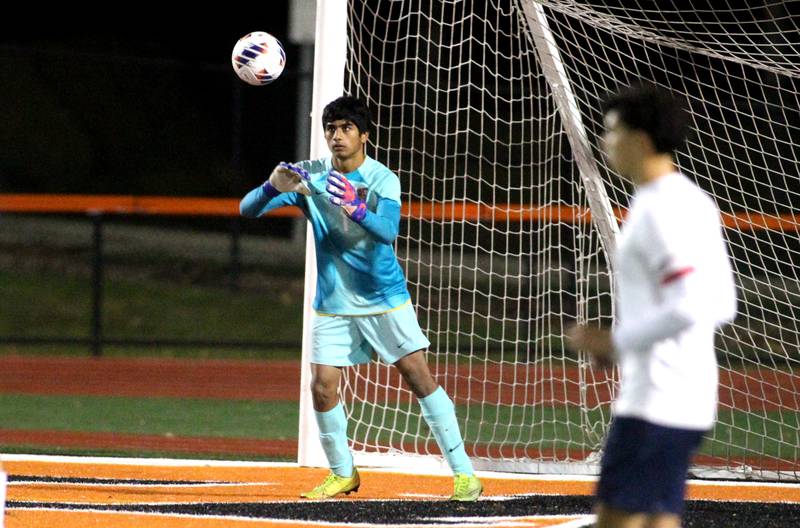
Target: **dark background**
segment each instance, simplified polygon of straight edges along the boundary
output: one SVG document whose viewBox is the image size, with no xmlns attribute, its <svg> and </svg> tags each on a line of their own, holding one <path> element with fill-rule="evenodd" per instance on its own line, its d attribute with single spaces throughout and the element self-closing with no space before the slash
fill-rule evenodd
<svg viewBox="0 0 800 528">
<path fill-rule="evenodd" d="M 176 12 L 167 17 L 158 6 L 137 4 L 135 12 L 121 12 L 112 17 L 96 12 L 55 12 L 43 7 L 6 18 L 0 28 L 0 192 L 215 196 L 238 197 L 263 180 L 267 172 L 277 161 L 295 159 L 298 68 L 296 46 L 287 40 L 288 0 L 270 1 L 257 10 L 233 11 L 236 6 L 216 7 L 221 12 Z M 251 87 L 237 79 L 230 65 L 230 53 L 238 37 L 255 30 L 271 32 L 283 43 L 287 53 L 287 67 L 279 81 L 264 87 Z"/>
<path fill-rule="evenodd" d="M 138 4 L 107 14 L 103 5 L 91 13 L 35 5 L 0 20 L 0 193 L 68 193 L 238 197 L 262 182 L 277 161 L 301 158 L 298 133 L 299 47 L 288 40 L 288 0 L 253 5 L 218 5 L 202 13 L 197 6 L 166 16 L 162 6 Z M 410 10 L 414 17 L 376 17 L 370 0 L 350 0 L 351 21 L 348 93 L 368 96 L 379 125 L 370 153 L 397 171 L 407 200 L 470 200 L 474 203 L 573 204 L 579 184 L 573 156 L 555 113 L 544 138 L 538 124 L 550 105 L 512 105 L 526 88 L 536 97 L 550 93 L 544 78 L 536 73 L 535 54 L 524 33 L 515 34 L 516 18 L 504 16 L 488 25 L 476 24 L 461 11 L 468 5 L 481 14 L 481 1 L 457 3 L 382 2 L 389 11 Z M 696 120 L 696 138 L 678 157 L 684 170 L 715 197 L 724 212 L 753 211 L 762 214 L 796 214 L 800 146 L 793 135 L 800 120 L 800 102 L 795 73 L 799 34 L 788 11 L 755 12 L 762 20 L 754 25 L 715 21 L 717 12 L 695 6 L 709 35 L 727 34 L 725 41 L 712 41 L 711 49 L 731 52 L 725 56 L 655 45 L 562 13 L 553 13 L 553 29 L 598 161 L 600 118 L 596 103 L 620 82 L 654 81 L 688 95 Z M 563 248 L 567 264 L 583 257 L 571 255 L 582 227 L 569 223 L 444 222 L 422 217 L 405 219 L 401 227 L 406 248 L 433 255 L 445 248 L 470 248 L 487 259 L 510 255 L 524 261 L 551 247 Z M 797 276 L 796 260 L 800 239 L 796 230 L 728 230 L 730 247 L 739 274 L 771 273 L 776 283 Z M 271 32 L 285 44 L 288 67 L 281 78 L 269 86 L 251 87 L 238 80 L 230 65 L 230 51 L 239 37 L 256 29 Z M 120 218 L 120 223 L 150 223 L 283 236 L 302 241 L 304 223 L 286 219 Z M 419 284 L 414 293 L 420 306 L 435 306 L 425 295 L 448 301 L 449 264 L 438 264 L 429 258 L 420 260 L 439 285 L 408 275 Z M 652 10 L 653 21 L 636 20 L 677 38 L 694 37 L 692 21 L 673 9 L 669 19 Z M 600 162 L 613 205 L 627 205 L 627 192 Z M 220 276 L 219 270 L 181 265 L 179 281 Z M 768 311 L 795 317 L 794 311 L 758 301 L 752 302 L 748 313 L 755 318 Z M 230 243 L 229 284 L 238 285 L 239 246 Z M 513 49 L 531 56 L 530 69 L 518 60 L 505 60 Z M 481 290 L 486 306 L 506 292 L 494 292 Z M 626 2 L 599 2 L 613 15 Z M 772 36 L 751 47 L 751 34 Z M 535 273 L 535 265 L 522 262 L 523 273 Z M 749 59 L 779 71 L 751 67 Z M 536 80 L 527 84 L 517 81 L 530 73 Z M 249 271 L 246 248 L 240 270 Z M 300 267 L 302 250 L 291 250 Z M 116 262 L 131 262 L 127 253 Z M 477 38 L 462 39 L 468 30 Z"/>
</svg>

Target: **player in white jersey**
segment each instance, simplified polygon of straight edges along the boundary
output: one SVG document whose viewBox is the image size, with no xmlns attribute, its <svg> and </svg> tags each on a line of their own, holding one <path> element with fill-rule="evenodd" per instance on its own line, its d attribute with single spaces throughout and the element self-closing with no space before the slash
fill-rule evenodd
<svg viewBox="0 0 800 528">
<path fill-rule="evenodd" d="M 616 320 L 613 330 L 582 326 L 568 329 L 567 342 L 571 348 L 588 352 L 602 367 L 619 363 L 621 375 L 619 392 L 612 408 L 613 419 L 602 458 L 596 508 L 599 528 L 636 527 L 679 528 L 689 461 L 704 435 L 713 425 L 716 416 L 718 376 L 713 337 L 718 326 L 734 319 L 736 308 L 735 286 L 717 207 L 707 195 L 677 169 L 672 154 L 687 140 L 689 118 L 681 102 L 654 86 L 632 86 L 613 95 L 603 105 L 605 129 L 603 144 L 610 167 L 636 187 L 613 257 L 617 299 Z"/>
<path fill-rule="evenodd" d="M 301 495 L 306 499 L 325 499 L 358 491 L 360 478 L 348 446 L 346 413 L 338 395 L 342 368 L 369 362 L 377 354 L 385 363 L 394 365 L 418 400 L 424 417 L 454 475 L 454 490 L 450 501 L 475 502 L 482 493 L 482 486 L 466 453 L 452 401 L 430 373 L 425 357 L 429 342 L 420 329 L 403 274 L 394 251 L 394 242 L 399 230 L 401 203 L 400 180 L 394 172 L 364 153 L 372 123 L 369 110 L 361 100 L 347 96 L 331 101 L 323 111 L 322 122 L 331 156 L 316 160 L 279 164 L 266 182 L 246 195 L 239 206 L 244 216 L 256 217 L 281 206 L 296 206 L 302 210 L 313 228 L 317 265 L 317 289 L 315 299 L 311 359 L 313 403 L 322 446 L 332 470 L 322 484 Z"/>
</svg>

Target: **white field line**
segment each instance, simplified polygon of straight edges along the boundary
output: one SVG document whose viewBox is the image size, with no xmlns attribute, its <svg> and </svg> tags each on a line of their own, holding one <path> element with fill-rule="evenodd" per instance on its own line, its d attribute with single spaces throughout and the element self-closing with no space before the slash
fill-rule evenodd
<svg viewBox="0 0 800 528">
<path fill-rule="evenodd" d="M 229 461 L 188 459 L 107 457 L 48 455 L 5 454 L 0 456 L 0 460 L 11 462 L 38 462 L 61 463 L 166 467 L 215 467 L 238 468 L 295 468 L 300 467 L 297 463 L 277 462 Z M 541 475 L 479 471 L 475 473 L 482 478 L 521 481 L 592 482 L 596 481 L 598 477 L 581 475 L 570 476 L 566 475 Z M 800 483 L 784 483 L 732 480 L 713 481 L 692 479 L 687 482 L 692 486 L 705 487 L 725 487 L 729 486 L 766 488 L 799 488 Z M 405 468 L 401 469 L 383 468 L 358 468 L 363 472 L 428 475 L 433 476 L 448 476 L 448 472 L 415 471 Z"/>
</svg>

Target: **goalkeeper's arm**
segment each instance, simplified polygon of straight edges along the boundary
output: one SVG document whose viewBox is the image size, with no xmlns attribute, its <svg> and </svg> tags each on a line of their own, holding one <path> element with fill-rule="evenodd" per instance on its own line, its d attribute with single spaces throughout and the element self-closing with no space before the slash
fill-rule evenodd
<svg viewBox="0 0 800 528">
<path fill-rule="evenodd" d="M 278 203 L 273 203 L 271 200 L 282 193 L 298 193 L 306 195 L 311 194 L 308 186 L 309 176 L 307 171 L 298 166 L 287 163 L 281 162 L 272 172 L 269 178 L 260 186 L 248 193 L 240 202 L 240 215 L 247 217 L 254 218 L 262 215 L 271 209 L 287 205 L 295 205 L 294 201 L 288 198 L 282 200 Z"/>
<path fill-rule="evenodd" d="M 381 242 L 387 244 L 393 244 L 399 232 L 399 227 L 401 212 L 401 205 L 392 199 L 382 198 L 378 201 L 376 212 L 366 211 L 364 218 L 360 223 L 363 228 Z"/>
<path fill-rule="evenodd" d="M 353 221 L 361 225 L 365 230 L 379 241 L 386 244 L 392 244 L 398 235 L 400 216 L 400 204 L 392 199 L 380 198 L 377 205 L 375 214 L 368 210 L 365 202 L 359 198 L 355 189 L 346 177 L 336 170 L 331 170 L 328 175 L 327 191 L 331 194 L 329 201 L 333 204 L 342 208 L 343 212 Z"/>
</svg>

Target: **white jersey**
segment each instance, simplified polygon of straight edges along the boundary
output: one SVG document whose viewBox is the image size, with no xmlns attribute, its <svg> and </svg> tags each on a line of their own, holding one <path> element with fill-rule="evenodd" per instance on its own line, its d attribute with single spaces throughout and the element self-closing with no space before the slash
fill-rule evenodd
<svg viewBox="0 0 800 528">
<path fill-rule="evenodd" d="M 612 336 L 621 370 L 620 390 L 613 407 L 614 415 L 639 418 L 658 425 L 686 429 L 705 430 L 712 427 L 716 416 L 718 381 L 717 364 L 714 349 L 714 333 L 719 325 L 735 318 L 736 296 L 731 267 L 723 238 L 719 212 L 712 200 L 683 174 L 672 173 L 638 188 L 632 200 L 626 221 L 618 238 L 615 259 L 616 270 L 617 320 Z"/>
</svg>

